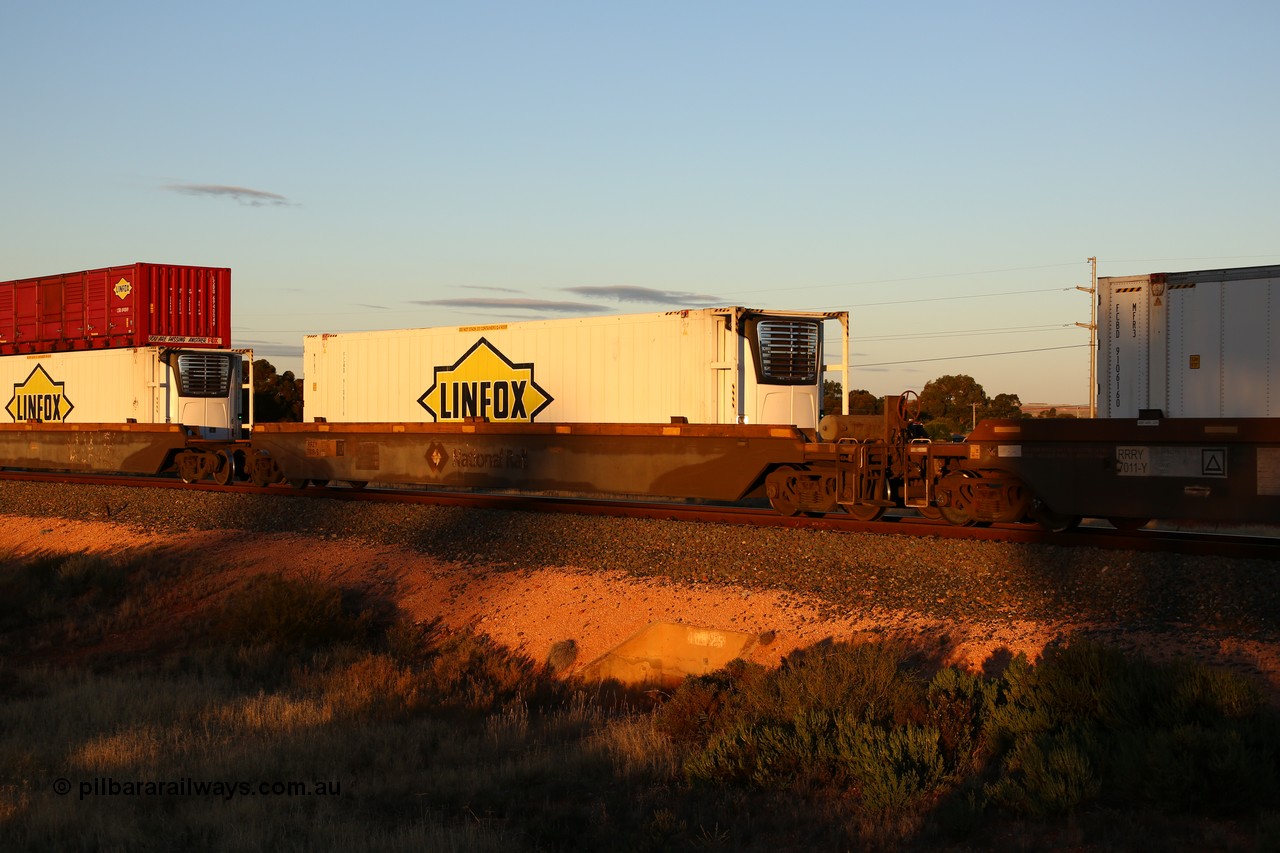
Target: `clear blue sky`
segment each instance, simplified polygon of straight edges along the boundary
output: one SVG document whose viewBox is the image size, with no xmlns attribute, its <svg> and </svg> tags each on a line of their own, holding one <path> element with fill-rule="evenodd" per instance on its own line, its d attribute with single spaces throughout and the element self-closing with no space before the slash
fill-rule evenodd
<svg viewBox="0 0 1280 853">
<path fill-rule="evenodd" d="M 1088 256 L 1098 256 L 1100 276 L 1280 263 L 1280 171 L 1277 167 L 1280 7 L 1276 2 L 876 3 L 647 2 L 143 3 L 119 2 L 6 3 L 1 11 L 0 278 L 16 278 L 147 260 L 232 267 L 235 341 L 296 372 L 303 333 L 647 311 L 710 304 L 853 311 L 853 387 L 892 394 L 946 373 L 970 373 L 991 393 L 1017 393 L 1024 402 L 1086 402 L 1088 318 Z"/>
</svg>

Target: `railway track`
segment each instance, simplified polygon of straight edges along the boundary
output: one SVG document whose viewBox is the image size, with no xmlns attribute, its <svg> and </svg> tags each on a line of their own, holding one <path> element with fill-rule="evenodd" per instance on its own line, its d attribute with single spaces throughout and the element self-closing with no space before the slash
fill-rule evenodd
<svg viewBox="0 0 1280 853">
<path fill-rule="evenodd" d="M 223 493 L 350 501 L 422 504 L 483 509 L 655 519 L 748 526 L 821 530 L 858 534 L 870 534 L 1090 548 L 1121 551 L 1158 552 L 1280 561 L 1280 535 L 1244 535 L 1232 533 L 1159 529 L 1117 530 L 1107 525 L 1087 523 L 1068 532 L 1050 532 L 1028 524 L 999 524 L 988 526 L 962 527 L 909 514 L 890 515 L 869 523 L 833 513 L 819 517 L 783 516 L 767 508 L 624 500 L 606 500 L 569 497 L 453 492 L 437 490 L 311 486 L 301 488 L 279 485 L 258 488 L 250 485 L 221 486 L 209 482 L 188 484 L 176 479 L 106 475 L 3 471 L 0 479 L 31 482 L 124 486 L 136 488 L 192 490 Z"/>
</svg>

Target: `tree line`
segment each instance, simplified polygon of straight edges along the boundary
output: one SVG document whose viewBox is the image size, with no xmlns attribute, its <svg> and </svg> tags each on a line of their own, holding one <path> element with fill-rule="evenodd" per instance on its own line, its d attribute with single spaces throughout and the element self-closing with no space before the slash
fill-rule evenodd
<svg viewBox="0 0 1280 853">
<path fill-rule="evenodd" d="M 272 364 L 264 359 L 255 359 L 252 364 L 253 370 L 253 394 L 254 420 L 258 422 L 301 422 L 303 415 L 303 389 L 302 380 L 295 377 L 292 371 L 279 372 Z"/>
<path fill-rule="evenodd" d="M 981 420 L 992 418 L 1018 418 L 1031 417 L 1022 412 L 1018 394 L 1001 393 L 991 397 L 971 375 L 943 375 L 926 383 L 920 393 L 920 419 L 930 437 L 936 440 L 946 440 L 953 436 L 966 434 Z M 880 415 L 884 410 L 884 399 L 861 388 L 849 392 L 849 414 Z M 843 389 L 840 382 L 828 380 L 824 384 L 823 413 L 840 413 L 840 398 Z M 1056 409 L 1048 409 L 1036 416 L 1071 418 L 1076 416 L 1068 413 L 1059 414 Z"/>
</svg>

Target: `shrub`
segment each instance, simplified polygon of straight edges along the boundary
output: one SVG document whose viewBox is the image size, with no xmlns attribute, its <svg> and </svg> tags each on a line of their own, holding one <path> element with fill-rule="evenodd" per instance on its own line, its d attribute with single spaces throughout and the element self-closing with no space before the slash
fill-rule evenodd
<svg viewBox="0 0 1280 853">
<path fill-rule="evenodd" d="M 548 667 L 535 664 L 532 660 L 497 644 L 488 637 L 470 630 L 455 631 L 447 628 L 438 620 L 420 623 L 397 621 L 388 627 L 386 633 L 389 657 L 412 672 L 419 692 L 432 709 L 487 712 L 500 709 L 512 702 L 530 702 L 536 705 L 561 701 L 563 690 Z"/>
<path fill-rule="evenodd" d="M 1274 716 L 1266 714 L 1258 688 L 1236 676 L 1190 663 L 1161 664 L 1086 640 L 1048 651 L 1035 668 L 1019 659 L 1008 669 L 997 700 L 989 714 L 987 734 L 1001 760 L 1001 778 L 986 788 L 992 802 L 1019 813 L 1041 816 L 1068 812 L 1096 797 L 1110 804 L 1130 803 L 1206 813 L 1223 813 L 1270 801 L 1280 789 L 1280 736 Z"/>
<path fill-rule="evenodd" d="M 103 600 L 114 602 L 124 590 L 133 566 L 114 557 L 79 552 L 70 554 L 43 554 L 19 563 L 14 571 L 4 573 L 0 585 L 0 627 L 27 620 L 41 621 L 63 615 L 69 603 L 83 597 L 91 603 Z"/>
<path fill-rule="evenodd" d="M 952 667 L 939 670 L 927 688 L 929 722 L 938 729 L 940 749 L 946 761 L 949 772 L 957 776 L 978 768 L 983 762 L 987 748 L 986 727 L 999 694 L 998 687 L 980 676 Z"/>
<path fill-rule="evenodd" d="M 908 650 L 902 645 L 884 642 L 822 644 L 791 655 L 769 680 L 769 701 L 776 704 L 770 711 L 785 719 L 805 710 L 818 709 L 834 712 L 850 711 L 862 720 L 886 724 L 922 723 L 927 716 L 925 685 L 914 667 Z"/>
<path fill-rule="evenodd" d="M 730 783 L 760 789 L 800 788 L 852 792 L 861 814 L 903 820 L 918 803 L 937 794 L 947 782 L 949 770 L 939 727 L 924 722 L 930 715 L 926 687 L 902 646 L 873 643 L 860 645 L 836 644 L 819 646 L 788 658 L 779 670 L 769 671 L 740 664 L 711 676 L 687 681 L 658 712 L 659 727 L 688 750 L 684 765 L 686 777 L 701 784 Z M 956 724 L 967 731 L 975 725 L 971 719 Z"/>
<path fill-rule="evenodd" d="M 253 579 L 246 587 L 230 597 L 214 621 L 216 634 L 231 646 L 269 646 L 286 651 L 321 648 L 339 642 L 358 642 L 370 638 L 373 620 L 368 612 L 357 612 L 339 588 L 311 579 L 291 579 L 278 575 L 263 575 Z"/>
<path fill-rule="evenodd" d="M 993 803 L 1016 813 L 1044 817 L 1066 814 L 1097 796 L 1101 785 L 1089 755 L 1094 750 L 1087 733 L 1080 733 L 1079 739 L 1067 731 L 1047 735 L 1023 735 L 1006 756 L 1001 777 L 987 788 L 987 794 Z"/>
<path fill-rule="evenodd" d="M 863 807 L 874 814 L 898 814 L 913 808 L 922 800 L 935 794 L 943 785 L 946 775 L 937 729 L 910 724 L 889 728 L 860 723 L 841 727 L 837 735 L 837 767 L 848 775 L 859 791 Z"/>
</svg>

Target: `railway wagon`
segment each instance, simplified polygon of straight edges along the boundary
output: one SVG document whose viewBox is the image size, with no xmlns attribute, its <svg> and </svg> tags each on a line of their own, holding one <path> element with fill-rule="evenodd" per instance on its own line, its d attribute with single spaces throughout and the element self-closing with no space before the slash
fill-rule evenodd
<svg viewBox="0 0 1280 853">
<path fill-rule="evenodd" d="M 1050 530 L 1067 530 L 1085 517 L 1104 518 L 1119 528 L 1136 528 L 1152 520 L 1210 522 L 1272 526 L 1280 524 L 1280 420 L 1257 418 L 1221 419 L 1006 419 L 981 421 L 964 442 L 929 442 L 915 426 L 916 400 L 911 393 L 887 399 L 883 419 L 864 416 L 826 416 L 819 426 L 820 441 L 806 444 L 801 462 L 778 466 L 767 476 L 767 493 L 774 508 L 785 514 L 845 511 L 862 520 L 874 520 L 890 508 L 910 508 L 957 525 L 1033 521 Z"/>
<path fill-rule="evenodd" d="M 799 463 L 805 456 L 806 435 L 794 426 L 659 424 L 515 424 L 476 422 L 459 424 L 257 424 L 247 473 L 258 486 L 285 481 L 295 486 L 344 482 L 360 487 L 371 481 L 442 488 L 627 497 L 637 496 L 733 502 L 763 494 L 765 474 L 778 464 Z"/>
<path fill-rule="evenodd" d="M 185 348 L 229 348 L 231 315 L 230 269 L 225 268 L 138 263 L 128 265 L 0 282 L 0 355 L 156 345 L 181 346 Z"/>
<path fill-rule="evenodd" d="M 1280 265 L 1099 278 L 1098 351 L 1098 414 L 1104 418 L 1137 419 L 1146 411 L 1164 418 L 1205 418 L 1280 417 Z"/>
<path fill-rule="evenodd" d="M 670 423 L 673 419 L 695 424 L 780 424 L 815 429 L 820 414 L 824 368 L 847 378 L 848 322 L 847 312 L 790 312 L 728 307 L 618 316 L 307 336 L 304 341 L 305 419 L 349 423 L 457 423 L 480 420 L 498 423 Z M 842 326 L 840 364 L 824 365 L 825 324 L 837 320 Z"/>
<path fill-rule="evenodd" d="M 764 475 L 775 465 L 799 461 L 820 417 L 824 371 L 846 369 L 848 320 L 845 312 L 788 312 L 729 307 L 597 318 L 310 336 L 304 347 L 307 424 L 259 424 L 245 472 L 257 483 L 365 482 L 416 484 L 440 487 L 735 500 L 763 492 Z M 840 322 L 841 364 L 823 364 L 824 323 Z"/>
<path fill-rule="evenodd" d="M 241 377 L 244 366 L 242 355 L 233 351 L 171 349 L 158 346 L 0 356 L 0 387 L 8 391 L 4 420 L 12 424 L 169 424 L 186 426 L 194 437 L 204 440 L 228 440 L 241 437 Z"/>
<path fill-rule="evenodd" d="M 1030 517 L 1049 529 L 1067 529 L 1086 516 L 1108 519 L 1117 528 L 1136 528 L 1153 519 L 1238 524 L 1280 525 L 1280 420 L 1256 418 L 1175 418 L 1074 420 L 1036 419 L 982 421 L 966 440 L 969 455 L 966 465 L 976 477 L 1009 475 L 1022 485 Z"/>
<path fill-rule="evenodd" d="M 197 460 L 204 455 L 192 450 L 202 443 L 191 430 L 176 424 L 110 423 L 60 423 L 27 422 L 23 423 L 0 423 L 0 467 L 23 470 L 64 471 L 83 473 L 118 473 L 150 476 L 181 469 L 183 459 Z M 208 456 L 216 464 L 218 457 Z"/>
</svg>

